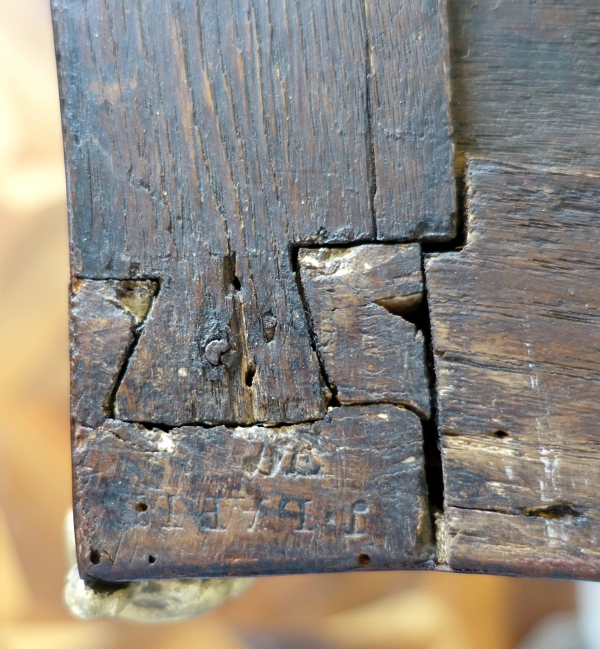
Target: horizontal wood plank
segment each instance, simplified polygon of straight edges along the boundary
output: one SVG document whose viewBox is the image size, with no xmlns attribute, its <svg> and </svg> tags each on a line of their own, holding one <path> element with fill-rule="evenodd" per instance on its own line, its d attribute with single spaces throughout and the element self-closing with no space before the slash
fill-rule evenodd
<svg viewBox="0 0 600 649">
<path fill-rule="evenodd" d="M 424 472 L 420 420 L 412 413 L 389 405 L 332 409 L 322 422 L 285 427 L 205 428 L 184 427 L 167 432 L 111 420 L 98 429 L 77 428 L 74 453 L 78 551 L 82 574 L 108 580 L 265 574 L 297 572 L 414 567 L 427 565 L 433 554 Z"/>
<path fill-rule="evenodd" d="M 600 388 L 600 266 L 598 262 L 600 177 L 524 167 L 473 159 L 467 168 L 468 202 L 467 243 L 462 251 L 428 256 L 425 267 L 432 321 L 444 476 L 446 515 L 442 552 L 453 569 L 591 578 L 598 575 L 597 496 L 600 476 L 594 467 L 600 453 L 596 429 L 600 413 L 598 395 Z"/>
</svg>

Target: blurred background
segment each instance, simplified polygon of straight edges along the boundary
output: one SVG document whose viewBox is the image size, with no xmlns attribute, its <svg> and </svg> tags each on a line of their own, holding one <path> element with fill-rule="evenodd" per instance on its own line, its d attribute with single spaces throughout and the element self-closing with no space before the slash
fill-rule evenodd
<svg viewBox="0 0 600 649">
<path fill-rule="evenodd" d="M 240 649 L 501 649 L 533 647 L 532 629 L 543 619 L 548 639 L 535 646 L 568 648 L 575 604 L 574 585 L 568 582 L 420 573 L 374 573 L 260 578 L 244 596 L 227 601 L 221 608 L 189 622 L 166 625 L 139 625 L 111 619 L 89 622 L 74 620 L 61 601 L 67 563 L 62 532 L 63 520 L 70 505 L 69 378 L 67 300 L 68 266 L 67 222 L 59 108 L 51 24 L 48 0 L 0 0 L 0 649 L 118 649 L 122 647 Z"/>
</svg>

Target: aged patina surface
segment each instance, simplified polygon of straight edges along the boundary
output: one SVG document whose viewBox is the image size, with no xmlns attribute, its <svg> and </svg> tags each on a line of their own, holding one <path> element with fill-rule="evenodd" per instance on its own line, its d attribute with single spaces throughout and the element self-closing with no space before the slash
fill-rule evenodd
<svg viewBox="0 0 600 649">
<path fill-rule="evenodd" d="M 108 581 L 359 569 L 418 568 L 597 578 L 594 493 L 598 490 L 596 415 L 596 225 L 600 207 L 600 11 L 596 1 L 460 0 L 310 0 L 306 2 L 172 0 L 148 5 L 110 0 L 52 0 L 64 126 L 71 233 L 72 419 L 77 550 L 81 576 Z"/>
</svg>

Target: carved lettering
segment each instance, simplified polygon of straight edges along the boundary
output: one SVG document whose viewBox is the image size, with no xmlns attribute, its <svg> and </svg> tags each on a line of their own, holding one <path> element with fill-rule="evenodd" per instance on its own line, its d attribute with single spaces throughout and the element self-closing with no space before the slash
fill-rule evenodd
<svg viewBox="0 0 600 649">
<path fill-rule="evenodd" d="M 254 531 L 262 503 L 265 501 L 259 497 L 254 499 L 254 508 L 245 509 L 242 505 L 247 504 L 247 500 L 244 498 L 236 498 L 234 501 L 234 509 L 239 511 L 241 519 L 246 527 L 247 531 Z"/>
<path fill-rule="evenodd" d="M 350 526 L 345 536 L 356 538 L 364 536 L 367 533 L 366 516 L 370 511 L 370 506 L 363 500 L 358 500 L 353 503 L 351 513 Z"/>
<path fill-rule="evenodd" d="M 263 475 L 270 475 L 273 473 L 274 459 L 274 454 L 273 450 L 271 446 L 267 444 L 263 446 L 258 464 L 256 470 L 259 473 Z"/>
<path fill-rule="evenodd" d="M 167 517 L 166 524 L 162 526 L 166 528 L 178 529 L 182 529 L 181 526 L 174 523 L 173 508 L 173 502 L 176 496 L 169 494 L 166 495 L 167 505 Z"/>
<path fill-rule="evenodd" d="M 294 498 L 286 496 L 282 496 L 279 503 L 279 517 L 283 519 L 288 518 L 296 519 L 297 523 L 294 531 L 301 532 L 311 533 L 314 531 L 306 526 L 306 506 L 312 503 L 312 499 Z"/>
<path fill-rule="evenodd" d="M 220 520 L 220 511 L 223 498 L 217 498 L 205 497 L 203 503 L 203 508 L 200 514 L 199 521 L 200 528 L 205 531 L 224 531 L 226 528 L 221 525 Z"/>
<path fill-rule="evenodd" d="M 262 498 L 258 492 L 249 488 L 247 494 L 229 498 L 215 497 L 206 497 L 199 518 L 199 527 L 204 531 L 227 531 L 232 525 L 240 531 L 254 532 L 257 528 L 258 522 L 264 510 L 263 505 L 268 503 L 269 499 Z M 313 524 L 312 499 L 292 496 L 281 496 L 277 509 L 273 513 L 281 520 L 295 520 L 294 532 L 313 533 Z M 370 512 L 370 506 L 365 500 L 357 500 L 351 505 L 349 525 L 344 535 L 348 538 L 360 538 L 368 533 L 367 517 Z M 329 526 L 336 526 L 339 513 L 329 509 L 323 512 L 323 522 Z M 172 496 L 168 496 L 169 512 L 168 527 L 172 527 Z"/>
<path fill-rule="evenodd" d="M 246 474 L 252 477 L 259 475 L 272 477 L 277 475 L 300 476 L 317 476 L 321 469 L 321 464 L 310 448 L 294 443 L 289 443 L 283 446 L 267 443 L 262 446 L 256 455 L 245 457 L 244 466 Z"/>
<path fill-rule="evenodd" d="M 276 468 L 276 472 L 285 475 L 294 475 L 295 473 L 294 469 L 295 463 L 296 453 L 296 449 L 295 445 L 287 445 L 284 449 L 277 467 Z"/>
<path fill-rule="evenodd" d="M 247 531 L 254 531 L 256 526 L 262 504 L 269 500 L 253 495 L 250 502 L 246 496 L 227 498 L 218 498 L 208 497 L 204 499 L 204 506 L 199 518 L 199 522 L 200 528 L 204 531 L 226 531 L 235 519 L 241 522 Z"/>
</svg>

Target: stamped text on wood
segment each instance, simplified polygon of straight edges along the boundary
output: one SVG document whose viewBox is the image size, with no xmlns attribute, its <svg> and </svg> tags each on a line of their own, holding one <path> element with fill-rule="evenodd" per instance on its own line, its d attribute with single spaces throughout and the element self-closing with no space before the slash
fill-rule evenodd
<svg viewBox="0 0 600 649">
<path fill-rule="evenodd" d="M 440 0 L 378 1 L 169 0 L 147 6 L 110 0 L 53 0 L 64 122 L 71 224 L 74 457 L 79 560 L 82 573 L 106 579 L 260 573 L 420 565 L 432 556 L 420 419 L 431 414 L 423 335 L 402 316 L 419 303 L 423 292 L 419 244 L 403 241 L 450 240 L 455 234 L 455 197 L 449 103 L 449 52 L 444 2 Z M 344 269 L 346 292 L 334 286 L 337 304 L 345 308 L 335 316 L 323 300 L 323 286 L 302 248 L 341 244 L 355 263 Z M 345 354 L 358 358 L 349 375 Z M 311 249 L 310 255 L 324 259 L 330 252 Z"/>
<path fill-rule="evenodd" d="M 53 0 L 64 125 L 72 241 L 71 331 L 76 519 L 81 574 L 113 579 L 418 566 L 432 566 L 419 417 L 424 423 L 428 471 L 437 464 L 434 428 L 440 426 L 446 511 L 438 512 L 437 561 L 447 569 L 596 578 L 600 574 L 595 537 L 596 436 L 594 247 L 599 185 L 600 15 L 596 1 L 449 0 L 453 113 L 459 171 L 470 153 L 501 162 L 471 161 L 468 182 L 468 240 L 464 250 L 429 256 L 422 275 L 421 243 L 452 239 L 456 230 L 449 115 L 449 53 L 443 0 L 369 1 L 170 0 L 150 6 L 106 0 Z M 426 365 L 426 344 L 432 332 L 437 376 Z M 564 172 L 512 166 L 522 162 L 564 167 Z M 423 278 L 429 287 L 431 333 L 423 299 Z"/>
</svg>

